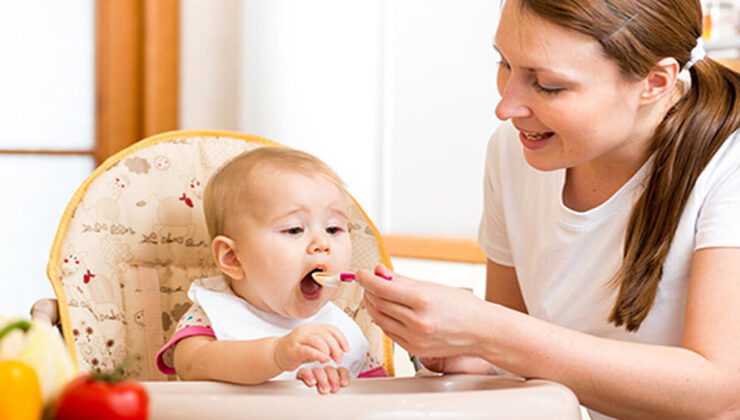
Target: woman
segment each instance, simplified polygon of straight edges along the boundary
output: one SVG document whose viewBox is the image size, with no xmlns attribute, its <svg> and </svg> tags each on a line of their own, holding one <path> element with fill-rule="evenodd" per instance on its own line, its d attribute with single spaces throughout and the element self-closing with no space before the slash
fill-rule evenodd
<svg viewBox="0 0 740 420">
<path fill-rule="evenodd" d="M 702 18 L 700 0 L 510 0 L 504 5 L 494 44 L 502 56 L 497 78 L 501 101 L 495 115 L 505 122 L 489 143 L 485 182 L 485 205 L 478 238 L 488 258 L 486 303 L 467 292 L 397 276 L 390 282 L 365 272 L 358 273 L 370 314 L 389 336 L 434 370 L 446 372 L 493 373 L 498 367 L 528 378 L 546 378 L 570 387 L 594 417 L 740 417 L 740 288 L 740 76 L 706 57 L 701 44 Z M 381 265 L 375 273 L 391 274 Z"/>
</svg>

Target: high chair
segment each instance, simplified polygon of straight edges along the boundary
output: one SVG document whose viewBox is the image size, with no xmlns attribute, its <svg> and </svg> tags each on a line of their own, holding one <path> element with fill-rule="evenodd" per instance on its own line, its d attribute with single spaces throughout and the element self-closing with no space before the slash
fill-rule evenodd
<svg viewBox="0 0 740 420">
<path fill-rule="evenodd" d="M 225 131 L 172 131 L 142 140 L 106 160 L 81 185 L 71 199 L 63 215 L 52 246 L 47 272 L 57 298 L 58 313 L 53 301 L 40 301 L 33 307 L 34 318 L 55 321 L 58 314 L 67 349 L 81 371 L 109 371 L 126 360 L 125 377 L 145 381 L 174 379 L 159 372 L 155 365 L 155 354 L 173 333 L 178 320 L 191 304 L 186 295 L 191 281 L 219 273 L 211 257 L 210 245 L 202 207 L 203 191 L 211 174 L 230 158 L 246 150 L 268 145 L 283 146 L 262 137 Z M 391 267 L 376 227 L 353 198 L 349 211 L 349 229 L 353 248 L 351 270 L 372 269 L 381 262 Z M 333 301 L 357 322 L 367 337 L 375 356 L 392 377 L 393 373 L 392 343 L 371 320 L 362 302 L 362 289 L 354 283 L 343 284 Z"/>
</svg>

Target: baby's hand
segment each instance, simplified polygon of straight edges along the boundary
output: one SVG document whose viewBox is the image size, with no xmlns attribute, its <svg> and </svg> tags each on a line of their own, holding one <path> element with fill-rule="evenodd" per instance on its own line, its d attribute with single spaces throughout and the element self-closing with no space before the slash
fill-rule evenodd
<svg viewBox="0 0 740 420">
<path fill-rule="evenodd" d="M 305 367 L 300 369 L 295 378 L 302 380 L 307 386 L 311 387 L 315 385 L 320 394 L 325 394 L 328 392 L 334 393 L 338 392 L 341 387 L 346 387 L 349 383 L 349 374 L 347 369 L 343 367 L 325 366 L 310 368 Z"/>
<path fill-rule="evenodd" d="M 280 338 L 275 346 L 274 357 L 277 366 L 284 371 L 291 371 L 297 369 L 301 364 L 317 361 L 321 363 L 327 363 L 331 360 L 340 363 L 345 352 L 349 351 L 349 344 L 340 330 L 335 326 L 323 324 L 305 324 L 298 327 L 290 333 Z"/>
</svg>

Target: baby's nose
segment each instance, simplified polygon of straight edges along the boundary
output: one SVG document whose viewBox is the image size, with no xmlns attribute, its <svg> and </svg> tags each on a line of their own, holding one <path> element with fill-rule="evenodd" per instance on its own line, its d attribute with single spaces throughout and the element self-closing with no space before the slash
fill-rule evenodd
<svg viewBox="0 0 740 420">
<path fill-rule="evenodd" d="M 321 233 L 314 235 L 308 249 L 309 253 L 317 253 L 321 252 L 328 253 L 330 250 L 330 242 L 326 234 Z"/>
</svg>

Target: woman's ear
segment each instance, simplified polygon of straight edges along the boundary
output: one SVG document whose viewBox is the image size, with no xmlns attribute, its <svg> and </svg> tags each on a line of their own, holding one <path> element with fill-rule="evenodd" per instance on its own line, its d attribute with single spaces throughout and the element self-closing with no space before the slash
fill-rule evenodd
<svg viewBox="0 0 740 420">
<path fill-rule="evenodd" d="M 246 275 L 236 252 L 235 243 L 232 239 L 223 235 L 218 235 L 212 240 L 211 245 L 213 256 L 216 263 L 220 270 L 229 277 L 236 280 L 242 279 Z"/>
<path fill-rule="evenodd" d="M 666 57 L 657 62 L 655 67 L 644 80 L 644 87 L 640 97 L 642 104 L 650 104 L 656 102 L 660 99 L 673 92 L 677 82 L 678 75 L 680 71 L 680 66 L 677 60 L 672 57 Z"/>
</svg>

